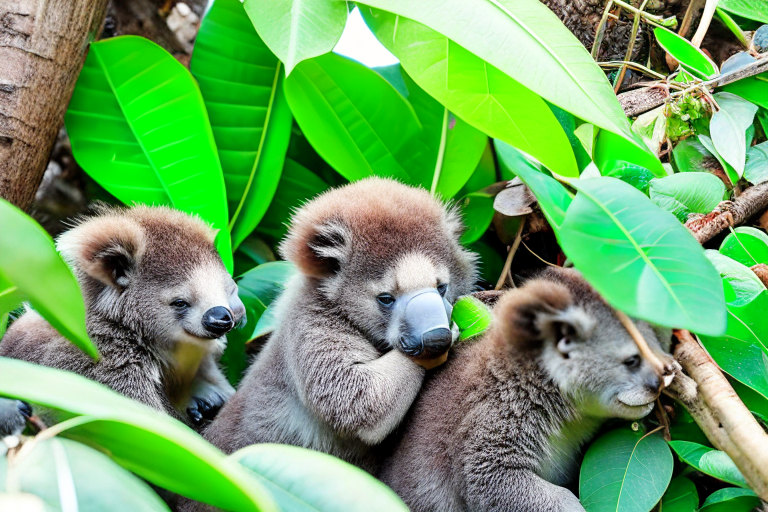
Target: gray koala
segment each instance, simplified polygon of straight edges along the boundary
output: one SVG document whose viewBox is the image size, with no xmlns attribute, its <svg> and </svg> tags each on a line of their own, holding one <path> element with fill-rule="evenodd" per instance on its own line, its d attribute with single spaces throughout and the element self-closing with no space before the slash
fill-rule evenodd
<svg viewBox="0 0 768 512">
<path fill-rule="evenodd" d="M 244 317 L 245 309 L 237 294 L 237 286 L 227 272 L 214 246 L 215 231 L 199 219 L 169 208 L 136 206 L 128 209 L 101 206 L 94 217 L 85 219 L 58 238 L 57 247 L 76 275 L 85 300 L 87 331 L 102 357 L 97 363 L 62 336 L 36 312 L 28 311 L 12 324 L 0 344 L 0 356 L 20 359 L 43 365 L 75 372 L 108 386 L 127 396 L 194 426 L 202 426 L 234 392 L 215 362 L 227 342 L 225 336 Z M 3 406 L 0 410 L 0 425 L 16 425 L 24 410 Z"/>
<path fill-rule="evenodd" d="M 427 368 L 441 362 L 456 336 L 450 321 L 451 305 L 458 296 L 471 292 L 476 280 L 475 256 L 459 245 L 461 224 L 457 214 L 426 192 L 388 179 L 369 178 L 325 193 L 297 210 L 280 253 L 300 270 L 276 304 L 278 326 L 250 368 L 238 390 L 206 432 L 205 437 L 228 454 L 250 444 L 270 442 L 297 445 L 328 453 L 372 471 L 374 448 L 399 425 L 419 391 Z"/>
<path fill-rule="evenodd" d="M 564 487 L 577 472 L 580 449 L 608 418 L 639 419 L 650 413 L 660 390 L 660 381 L 648 362 L 640 357 L 637 347 L 608 304 L 573 270 L 551 268 L 519 289 L 508 290 L 493 308 L 494 326 L 478 341 L 456 349 L 442 371 L 427 383 L 397 438 L 396 448 L 383 464 L 380 477 L 402 497 L 414 512 L 506 511 L 510 512 L 584 511 L 578 499 Z M 671 334 L 659 338 L 647 323 L 636 322 L 639 329 L 653 350 L 666 360 Z"/>
</svg>

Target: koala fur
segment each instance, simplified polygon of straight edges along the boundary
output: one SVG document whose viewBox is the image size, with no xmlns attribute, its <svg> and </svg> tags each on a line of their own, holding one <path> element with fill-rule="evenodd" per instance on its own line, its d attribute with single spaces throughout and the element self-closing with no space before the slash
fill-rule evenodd
<svg viewBox="0 0 768 512">
<path fill-rule="evenodd" d="M 388 179 L 368 178 L 322 194 L 296 212 L 280 253 L 298 266 L 299 272 L 276 303 L 277 328 L 257 357 L 237 391 L 205 434 L 206 438 L 227 453 L 255 443 L 287 443 L 328 453 L 369 470 L 373 470 L 373 449 L 400 424 L 421 387 L 426 371 L 402 350 L 409 324 L 397 313 L 401 298 L 419 290 L 427 290 L 440 301 L 437 309 L 472 291 L 476 278 L 475 256 L 459 245 L 461 223 L 456 213 L 426 192 Z"/>
<path fill-rule="evenodd" d="M 414 512 L 506 511 L 515 512 L 584 511 L 577 498 L 563 486 L 577 473 L 580 449 L 608 418 L 640 419 L 651 412 L 661 384 L 649 363 L 639 357 L 637 346 L 615 316 L 611 307 L 573 270 L 550 268 L 522 287 L 505 292 L 493 309 L 494 323 L 488 333 L 474 343 L 458 347 L 439 374 L 428 381 L 397 437 L 396 448 L 385 462 L 379 477 L 396 491 Z M 651 348 L 664 358 L 672 333 L 659 339 L 648 323 L 635 322 Z"/>
<path fill-rule="evenodd" d="M 87 332 L 99 351 L 100 359 L 96 362 L 60 334 L 36 312 L 28 311 L 12 324 L 0 344 L 0 355 L 75 372 L 105 385 L 131 398 L 188 423 L 200 423 L 203 416 L 211 416 L 234 392 L 215 362 L 226 344 L 224 334 L 243 318 L 245 310 L 237 294 L 237 286 L 226 270 L 214 246 L 215 231 L 199 219 L 169 208 L 138 206 L 126 209 L 100 206 L 95 216 L 85 219 L 58 238 L 57 247 L 77 278 L 85 300 Z"/>
</svg>

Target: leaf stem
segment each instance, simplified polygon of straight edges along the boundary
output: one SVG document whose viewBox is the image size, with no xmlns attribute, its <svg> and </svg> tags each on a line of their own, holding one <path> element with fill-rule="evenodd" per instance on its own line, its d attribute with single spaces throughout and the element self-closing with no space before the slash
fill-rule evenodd
<svg viewBox="0 0 768 512">
<path fill-rule="evenodd" d="M 440 179 L 447 142 L 447 136 L 449 113 L 448 109 L 444 107 L 444 113 L 443 117 L 440 143 L 435 168 L 433 175 L 433 179 L 430 192 L 434 197 Z"/>
<path fill-rule="evenodd" d="M 522 233 L 527 220 L 527 215 L 520 222 L 515 238 L 511 247 L 509 250 L 504 266 L 500 276 L 493 290 L 500 290 L 504 284 L 510 271 L 512 261 L 518 249 L 521 242 Z M 514 288 L 514 282 L 512 282 L 513 286 Z"/>
</svg>

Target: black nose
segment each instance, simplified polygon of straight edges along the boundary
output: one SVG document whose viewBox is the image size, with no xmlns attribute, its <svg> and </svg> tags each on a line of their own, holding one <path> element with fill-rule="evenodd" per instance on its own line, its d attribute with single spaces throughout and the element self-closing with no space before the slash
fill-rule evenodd
<svg viewBox="0 0 768 512">
<path fill-rule="evenodd" d="M 435 357 L 444 353 L 450 348 L 452 341 L 452 334 L 449 329 L 440 327 L 428 331 L 422 335 L 422 340 L 424 348 L 424 357 Z"/>
<path fill-rule="evenodd" d="M 224 307 L 219 306 L 209 309 L 203 316 L 202 322 L 205 329 L 212 334 L 218 337 L 223 335 L 230 331 L 234 326 L 234 321 L 232 315 L 228 309 Z"/>
</svg>

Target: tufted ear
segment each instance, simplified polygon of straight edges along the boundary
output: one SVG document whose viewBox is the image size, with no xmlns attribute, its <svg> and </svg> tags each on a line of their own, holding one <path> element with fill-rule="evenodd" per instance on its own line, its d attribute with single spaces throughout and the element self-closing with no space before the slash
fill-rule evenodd
<svg viewBox="0 0 768 512">
<path fill-rule="evenodd" d="M 116 215 L 93 218 L 64 233 L 58 238 L 57 247 L 59 251 L 72 268 L 108 285 L 123 290 L 129 285 L 137 266 L 145 251 L 144 231 L 135 221 Z"/>
<path fill-rule="evenodd" d="M 304 274 L 319 278 L 328 277 L 337 273 L 347 260 L 351 249 L 352 236 L 350 231 L 341 221 L 330 220 L 307 229 L 296 229 L 290 233 L 281 247 L 281 254 L 287 259 L 293 262 Z"/>
</svg>

